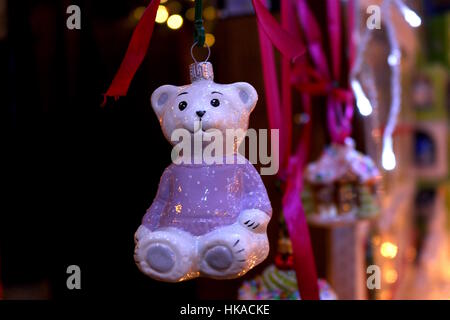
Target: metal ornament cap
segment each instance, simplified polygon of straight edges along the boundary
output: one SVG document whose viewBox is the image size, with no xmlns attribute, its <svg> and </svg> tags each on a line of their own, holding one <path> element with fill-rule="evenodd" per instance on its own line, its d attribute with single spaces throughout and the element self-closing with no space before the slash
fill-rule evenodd
<svg viewBox="0 0 450 320">
<path fill-rule="evenodd" d="M 214 79 L 214 75 L 213 68 L 211 63 L 206 61 L 204 62 L 197 62 L 193 63 L 189 66 L 190 76 L 191 83 L 192 83 L 199 80 L 209 80 L 213 81 Z"/>
</svg>

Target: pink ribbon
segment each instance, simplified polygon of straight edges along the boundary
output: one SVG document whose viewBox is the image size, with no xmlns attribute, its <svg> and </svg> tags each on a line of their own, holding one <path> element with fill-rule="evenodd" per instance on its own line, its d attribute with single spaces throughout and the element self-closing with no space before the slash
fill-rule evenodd
<svg viewBox="0 0 450 320">
<path fill-rule="evenodd" d="M 303 44 L 300 40 L 296 38 L 288 31 L 281 27 L 266 8 L 263 3 L 259 0 L 252 0 L 253 4 L 255 10 L 259 28 L 261 28 L 268 37 L 273 45 L 286 57 L 290 59 L 294 60 L 304 54 L 306 50 Z"/>
<path fill-rule="evenodd" d="M 294 263 L 300 294 L 303 299 L 320 299 L 317 284 L 317 276 L 305 213 L 300 200 L 300 194 L 303 188 L 303 170 L 307 162 L 311 131 L 311 122 L 306 124 L 294 155 L 290 156 L 292 128 L 292 87 L 296 88 L 301 95 L 304 112 L 311 117 L 311 95 L 327 95 L 327 122 L 332 142 L 343 143 L 351 133 L 351 123 L 353 115 L 353 95 L 348 83 L 344 89 L 337 86 L 341 77 L 341 34 L 340 3 L 335 0 L 327 0 L 327 22 L 331 52 L 331 73 L 329 68 L 327 58 L 323 49 L 321 31 L 317 21 L 308 6 L 306 0 L 281 0 L 281 27 L 259 0 L 252 0 L 257 17 L 269 122 L 270 127 L 280 129 L 280 156 L 281 170 L 280 177 L 286 180 L 282 204 L 286 223 L 293 247 Z M 349 0 L 348 6 L 349 50 L 349 68 L 351 68 L 354 58 L 353 19 L 354 0 Z M 282 53 L 281 69 L 281 104 L 272 44 Z M 306 41 L 306 45 L 314 66 L 312 68 L 306 59 L 293 59 L 303 46 L 302 35 Z M 299 23 L 303 34 L 296 28 Z"/>
<path fill-rule="evenodd" d="M 319 74 L 316 78 L 321 80 L 318 85 L 321 86 L 321 90 L 316 90 L 315 94 L 327 95 L 327 119 L 329 132 L 333 142 L 342 144 L 351 133 L 351 123 L 353 115 L 353 96 L 351 90 L 347 88 L 338 88 L 335 84 L 339 82 L 341 74 L 341 38 L 340 15 L 340 6 L 339 1 L 333 0 L 327 0 L 327 22 L 331 51 L 332 73 L 332 79 L 331 79 L 326 56 L 323 49 L 321 32 L 317 22 L 314 16 L 310 10 L 305 0 L 297 0 L 297 12 L 306 38 L 308 43 L 309 52 Z M 350 35 L 353 35 L 352 31 L 353 27 L 353 17 L 349 22 Z M 305 90 L 304 86 L 296 86 L 300 90 Z M 341 105 L 345 105 L 343 111 Z M 352 46 L 350 51 L 353 51 Z M 353 43 L 352 39 L 349 40 Z"/>
<path fill-rule="evenodd" d="M 254 7 L 257 17 L 266 96 L 269 121 L 269 126 L 280 130 L 280 157 L 281 171 L 280 176 L 286 178 L 286 183 L 282 203 L 284 216 L 293 247 L 294 267 L 297 277 L 297 281 L 301 298 L 307 300 L 319 300 L 319 294 L 317 276 L 307 222 L 300 199 L 300 194 L 302 186 L 302 173 L 308 149 L 309 139 L 308 129 L 304 131 L 295 155 L 290 157 L 292 131 L 291 70 L 291 62 L 300 56 L 305 50 L 299 34 L 296 29 L 294 12 L 291 1 L 282 1 L 282 28 L 258 0 L 253 0 Z M 272 42 L 282 54 L 282 82 L 281 104 L 276 71 Z M 292 47 L 298 48 L 292 52 Z"/>
<path fill-rule="evenodd" d="M 283 55 L 283 78 L 285 78 L 289 71 L 287 67 L 291 61 L 295 60 L 300 57 L 305 53 L 306 49 L 301 40 L 293 34 L 278 24 L 260 0 L 252 0 L 256 14 L 257 19 L 262 61 L 263 61 L 263 74 L 266 91 L 266 97 L 268 108 L 269 127 L 280 130 L 280 152 L 279 157 L 281 166 L 280 175 L 284 176 L 287 165 L 290 152 L 292 124 L 281 120 L 286 116 L 290 117 L 291 109 L 290 95 L 285 87 L 285 81 L 282 81 L 282 92 L 281 101 L 279 90 L 273 48 L 274 45 Z"/>
</svg>

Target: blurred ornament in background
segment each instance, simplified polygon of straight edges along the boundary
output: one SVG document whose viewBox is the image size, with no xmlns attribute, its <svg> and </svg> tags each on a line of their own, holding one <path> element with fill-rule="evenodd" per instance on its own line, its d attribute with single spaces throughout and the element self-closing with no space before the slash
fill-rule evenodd
<svg viewBox="0 0 450 320">
<path fill-rule="evenodd" d="M 351 222 L 358 218 L 373 218 L 379 213 L 377 194 L 378 183 L 381 177 L 378 169 L 371 158 L 355 150 L 353 141 L 348 139 L 345 145 L 333 144 L 326 148 L 318 161 L 310 163 L 305 170 L 305 185 L 301 195 L 304 208 L 310 222 L 322 224 L 345 222 Z"/>
<path fill-rule="evenodd" d="M 275 265 L 271 265 L 265 269 L 262 274 L 249 281 L 245 281 L 239 290 L 238 297 L 239 300 L 302 300 L 297 288 L 296 274 L 294 270 L 280 270 Z M 338 298 L 336 294 L 329 284 L 323 279 L 319 279 L 318 281 L 320 300 L 337 300 Z"/>
<path fill-rule="evenodd" d="M 250 280 L 243 283 L 239 290 L 238 297 L 239 300 L 297 300 L 301 299 L 298 289 L 296 274 L 294 270 L 292 245 L 284 219 L 283 214 L 281 214 L 279 224 L 279 234 L 275 264 L 269 265 L 261 274 Z M 337 300 L 337 295 L 325 279 L 318 279 L 319 295 L 321 300 Z"/>
</svg>

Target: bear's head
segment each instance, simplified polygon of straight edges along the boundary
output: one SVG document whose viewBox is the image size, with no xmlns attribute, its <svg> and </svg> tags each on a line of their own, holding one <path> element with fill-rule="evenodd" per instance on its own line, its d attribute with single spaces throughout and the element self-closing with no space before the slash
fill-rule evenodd
<svg viewBox="0 0 450 320">
<path fill-rule="evenodd" d="M 256 104 L 258 97 L 256 90 L 249 84 L 244 82 L 238 82 L 231 84 L 217 84 L 211 79 L 199 79 L 188 85 L 182 86 L 164 85 L 156 89 L 151 96 L 151 104 L 159 120 L 164 135 L 169 142 L 174 143 L 171 139 L 172 132 L 177 129 L 186 129 L 192 134 L 199 130 L 203 130 L 203 133 L 210 129 L 220 130 L 225 135 L 227 129 L 241 129 L 246 131 L 248 126 L 249 116 Z M 201 129 L 199 127 L 199 122 L 201 125 Z"/>
</svg>

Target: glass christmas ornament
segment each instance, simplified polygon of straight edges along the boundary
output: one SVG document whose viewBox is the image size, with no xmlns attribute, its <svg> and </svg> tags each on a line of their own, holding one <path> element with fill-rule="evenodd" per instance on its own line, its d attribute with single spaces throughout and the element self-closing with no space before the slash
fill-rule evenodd
<svg viewBox="0 0 450 320">
<path fill-rule="evenodd" d="M 251 112 L 255 106 L 258 98 L 256 91 L 250 84 L 243 82 L 228 84 L 218 84 L 214 82 L 212 65 L 208 62 L 196 62 L 190 66 L 191 84 L 183 86 L 164 85 L 153 91 L 151 103 L 167 140 L 176 146 L 173 135 L 181 130 L 188 133 L 188 139 L 195 144 L 197 138 L 201 139 L 200 148 L 194 147 L 188 152 L 186 148 L 179 154 L 175 146 L 172 154 L 173 163 L 167 167 L 161 178 L 157 194 L 135 235 L 135 262 L 143 273 L 155 279 L 170 282 L 177 282 L 201 276 L 219 279 L 227 279 L 239 277 L 264 260 L 268 256 L 269 246 L 266 231 L 272 210 L 264 185 L 257 171 L 249 161 L 237 153 L 237 148 L 244 136 L 235 136 L 232 148 L 226 148 L 227 130 L 240 130 L 245 133 Z M 208 141 L 222 133 L 223 141 L 222 156 L 218 158 L 216 154 L 208 156 Z"/>
<path fill-rule="evenodd" d="M 308 220 L 313 223 L 322 224 L 351 222 L 358 218 L 373 218 L 379 213 L 377 190 L 378 181 L 381 177 L 379 171 L 371 158 L 355 150 L 353 141 L 348 138 L 345 145 L 333 144 L 326 148 L 318 161 L 309 164 L 305 171 L 305 182 L 303 191 L 301 196 L 305 211 L 308 215 Z"/>
<path fill-rule="evenodd" d="M 285 222 L 282 213 L 280 216 L 278 243 L 277 250 L 275 257 L 275 263 L 270 265 L 259 275 L 254 278 L 243 283 L 238 292 L 238 299 L 243 300 L 297 300 L 301 299 L 298 288 L 296 275 L 293 264 L 292 244 L 288 234 Z M 337 300 L 337 295 L 325 279 L 318 279 L 319 297 L 322 300 Z"/>
<path fill-rule="evenodd" d="M 244 282 L 242 286 L 239 288 L 238 297 L 239 300 L 302 300 L 298 290 L 296 275 L 294 270 L 285 270 L 277 268 L 275 265 L 271 265 L 265 269 L 262 274 L 257 276 L 253 279 Z M 320 300 L 338 300 L 337 295 L 325 279 L 318 279 L 319 294 Z"/>
</svg>

